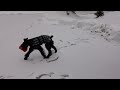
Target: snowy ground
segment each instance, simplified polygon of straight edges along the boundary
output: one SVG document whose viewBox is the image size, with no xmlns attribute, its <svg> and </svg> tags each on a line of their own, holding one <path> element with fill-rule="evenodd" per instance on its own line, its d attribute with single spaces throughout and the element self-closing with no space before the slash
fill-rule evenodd
<svg viewBox="0 0 120 90">
<path fill-rule="evenodd" d="M 119 22 L 120 16 L 120 12 L 117 11 L 113 12 L 105 12 L 105 16 L 98 19 L 95 19 L 95 17 L 92 13 L 94 12 L 84 12 L 86 11 L 77 12 L 77 15 L 73 15 L 67 16 L 65 12 L 63 11 L 41 11 L 39 12 L 0 12 L 0 56 L 1 54 L 0 61 L 0 78 L 3 79 L 92 79 L 96 79 L 96 78 L 100 79 L 109 78 L 111 79 L 116 78 L 120 78 L 120 42 L 120 20 Z M 38 51 L 34 51 L 30 56 L 28 61 L 24 61 L 24 55 L 25 53 L 18 49 L 19 45 L 23 42 L 23 38 L 27 38 L 25 37 L 32 38 L 43 34 L 54 35 L 55 46 L 57 47 L 58 51 L 57 56 L 60 56 L 57 60 L 49 62 L 43 59 L 41 55 Z"/>
</svg>

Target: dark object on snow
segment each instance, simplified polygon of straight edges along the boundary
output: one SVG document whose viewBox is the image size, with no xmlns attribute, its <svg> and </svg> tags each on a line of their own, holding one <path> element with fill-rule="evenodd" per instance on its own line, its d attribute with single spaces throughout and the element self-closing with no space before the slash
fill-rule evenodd
<svg viewBox="0 0 120 90">
<path fill-rule="evenodd" d="M 67 15 L 71 14 L 68 12 L 73 12 L 71 13 L 76 14 L 75 11 L 66 11 Z"/>
<path fill-rule="evenodd" d="M 103 16 L 104 16 L 104 12 L 102 11 L 98 11 L 95 13 L 96 17 L 97 18 Z"/>
<path fill-rule="evenodd" d="M 53 36 L 54 35 L 50 36 L 46 35 L 41 35 L 41 36 L 30 39 L 27 38 L 23 40 L 25 41 L 20 45 L 19 49 L 23 50 L 25 53 L 27 50 L 28 46 L 30 46 L 29 50 L 25 55 L 24 61 L 25 59 L 26 61 L 29 56 L 32 51 L 33 53 L 33 50 L 37 49 L 37 51 L 38 49 L 44 58 L 49 58 L 52 54 L 51 48 L 53 48 L 55 51 L 56 54 L 57 50 L 55 46 L 54 45 L 54 41 L 52 40 Z M 46 56 L 44 51 L 41 45 L 44 44 L 45 44 L 45 46 L 48 51 L 48 55 Z"/>
<path fill-rule="evenodd" d="M 26 43 L 22 44 L 19 46 L 19 50 L 20 49 L 25 52 L 27 51 L 27 46 L 24 44 Z"/>
</svg>

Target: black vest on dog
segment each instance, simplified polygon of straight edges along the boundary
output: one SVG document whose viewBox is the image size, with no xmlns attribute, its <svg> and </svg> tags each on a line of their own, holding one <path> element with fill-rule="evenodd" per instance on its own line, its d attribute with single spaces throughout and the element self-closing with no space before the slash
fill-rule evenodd
<svg viewBox="0 0 120 90">
<path fill-rule="evenodd" d="M 37 37 L 36 37 L 28 40 L 30 46 L 34 48 L 38 48 L 39 46 L 43 44 L 50 43 L 52 41 L 52 37 L 54 36 L 42 35 Z"/>
<path fill-rule="evenodd" d="M 57 49 L 54 45 L 54 41 L 52 40 L 53 36 L 54 35 L 50 36 L 46 35 L 42 35 L 31 39 L 26 38 L 26 40 L 25 38 L 23 43 L 20 47 L 20 49 L 24 51 L 25 52 L 26 51 L 28 46 L 30 46 L 29 50 L 25 55 L 24 61 L 25 59 L 26 61 L 29 56 L 32 51 L 33 53 L 34 48 L 35 49 L 39 50 L 43 57 L 45 58 L 49 58 L 52 54 L 51 48 L 53 48 L 55 51 L 56 54 L 57 50 Z M 45 44 L 45 46 L 48 51 L 48 55 L 46 57 L 44 50 L 41 46 L 43 44 Z"/>
</svg>

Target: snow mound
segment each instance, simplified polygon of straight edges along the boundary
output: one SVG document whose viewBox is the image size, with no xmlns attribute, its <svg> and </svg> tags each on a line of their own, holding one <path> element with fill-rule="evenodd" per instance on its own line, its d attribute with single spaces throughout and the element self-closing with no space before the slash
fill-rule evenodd
<svg viewBox="0 0 120 90">
<path fill-rule="evenodd" d="M 93 35 L 97 35 L 103 38 L 108 41 L 115 41 L 119 43 L 120 41 L 120 27 L 119 26 L 115 26 L 108 24 L 100 22 L 99 22 L 96 20 L 92 20 L 94 19 L 90 20 L 83 20 L 74 22 L 74 24 L 72 24 L 72 29 L 77 29 L 81 30 L 88 31 Z"/>
<path fill-rule="evenodd" d="M 90 30 L 92 34 L 96 34 L 104 38 L 105 40 L 113 42 L 113 41 L 119 43 L 120 43 L 120 31 L 117 31 L 119 30 L 115 28 L 111 25 L 105 24 L 95 24 L 94 26 L 89 28 L 89 30 Z"/>
</svg>

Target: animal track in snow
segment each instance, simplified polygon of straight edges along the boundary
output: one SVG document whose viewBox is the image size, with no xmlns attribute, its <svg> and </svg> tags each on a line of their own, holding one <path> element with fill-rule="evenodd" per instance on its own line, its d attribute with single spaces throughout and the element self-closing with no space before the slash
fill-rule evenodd
<svg viewBox="0 0 120 90">
<path fill-rule="evenodd" d="M 43 79 L 41 78 L 50 79 L 66 79 L 70 76 L 67 74 L 58 75 L 53 72 L 51 72 L 47 74 L 42 74 L 36 77 L 36 79 Z"/>
</svg>

